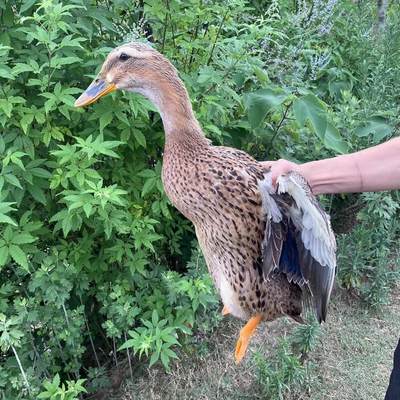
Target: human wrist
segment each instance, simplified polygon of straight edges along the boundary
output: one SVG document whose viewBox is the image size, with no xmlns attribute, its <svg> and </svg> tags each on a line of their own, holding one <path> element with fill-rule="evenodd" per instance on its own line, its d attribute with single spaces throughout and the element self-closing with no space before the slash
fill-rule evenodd
<svg viewBox="0 0 400 400">
<path fill-rule="evenodd" d="M 314 194 L 321 194 L 319 193 L 318 192 L 318 185 L 316 185 L 316 172 L 319 168 L 315 164 L 319 163 L 315 161 L 311 161 L 313 162 L 309 162 L 297 165 L 296 172 L 303 176 L 309 185 L 311 189 Z"/>
</svg>

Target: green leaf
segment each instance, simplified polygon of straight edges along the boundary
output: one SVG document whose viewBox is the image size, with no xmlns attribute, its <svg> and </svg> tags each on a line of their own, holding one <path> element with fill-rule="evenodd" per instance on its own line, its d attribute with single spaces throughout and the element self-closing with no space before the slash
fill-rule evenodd
<svg viewBox="0 0 400 400">
<path fill-rule="evenodd" d="M 17 226 L 16 222 L 13 220 L 8 216 L 4 214 L 0 213 L 0 223 L 6 223 L 12 225 Z"/>
<path fill-rule="evenodd" d="M 259 81 L 262 83 L 266 83 L 269 82 L 269 78 L 268 73 L 264 70 L 258 67 L 259 66 L 254 66 L 253 69 L 254 73 Z"/>
<path fill-rule="evenodd" d="M 88 203 L 86 203 L 83 205 L 83 209 L 87 218 L 89 218 L 92 213 L 92 208 L 93 210 L 92 204 Z"/>
<path fill-rule="evenodd" d="M 297 121 L 301 127 L 305 126 L 306 122 L 310 121 L 312 127 L 315 134 L 323 141 L 324 141 L 326 131 L 327 127 L 327 117 L 324 105 L 315 95 L 311 94 L 306 95 L 298 98 L 294 101 L 293 105 L 293 109 L 295 117 Z"/>
<path fill-rule="evenodd" d="M 48 171 L 44 169 L 39 167 L 34 167 L 36 168 L 31 168 L 30 171 L 32 174 L 34 176 L 47 179 L 51 178 L 52 174 Z"/>
<path fill-rule="evenodd" d="M 52 67 L 57 69 L 63 66 L 71 64 L 81 62 L 82 60 L 78 57 L 74 56 L 70 56 L 68 57 L 54 57 L 51 62 Z"/>
<path fill-rule="evenodd" d="M 337 153 L 344 154 L 348 152 L 348 147 L 347 143 L 343 140 L 337 128 L 335 128 L 332 124 L 328 123 L 327 122 L 327 126 L 324 139 L 324 143 L 326 147 L 331 149 L 337 152 Z"/>
<path fill-rule="evenodd" d="M 6 65 L 0 65 L 0 78 L 3 78 L 9 80 L 13 80 L 15 79 L 12 73 L 12 72 L 11 68 Z"/>
<path fill-rule="evenodd" d="M 68 210 L 66 209 L 62 209 L 62 210 L 58 212 L 51 217 L 49 222 L 52 222 L 61 221 L 66 218 L 67 218 L 68 214 Z"/>
<path fill-rule="evenodd" d="M 58 372 L 54 377 L 52 383 L 55 387 L 59 387 L 60 383 L 60 378 Z"/>
<path fill-rule="evenodd" d="M 44 205 L 46 205 L 46 198 L 45 193 L 43 189 L 36 185 L 32 185 L 28 184 L 27 187 L 28 192 L 30 193 L 35 200 Z"/>
<path fill-rule="evenodd" d="M 61 224 L 64 236 L 65 238 L 68 234 L 72 229 L 72 217 L 71 215 L 67 215 L 65 219 L 62 220 Z"/>
<path fill-rule="evenodd" d="M 34 237 L 28 233 L 20 233 L 15 235 L 14 235 L 12 239 L 12 243 L 17 245 L 24 244 L 32 243 L 38 239 Z"/>
<path fill-rule="evenodd" d="M 20 247 L 13 244 L 11 244 L 8 249 L 9 253 L 13 260 L 27 271 L 29 272 L 28 261 L 25 253 Z"/>
<path fill-rule="evenodd" d="M 7 175 L 4 175 L 5 180 L 12 184 L 13 185 L 21 189 L 23 189 L 23 188 L 18 178 L 14 175 L 10 174 L 5 174 Z"/>
<path fill-rule="evenodd" d="M 33 67 L 30 65 L 23 63 L 18 63 L 13 67 L 12 72 L 12 73 L 15 77 L 16 76 L 22 73 L 30 71 L 33 71 Z"/>
<path fill-rule="evenodd" d="M 144 197 L 144 196 L 152 191 L 156 185 L 156 179 L 154 178 L 150 178 L 152 179 L 147 179 L 144 184 L 142 190 L 141 196 Z"/>
<path fill-rule="evenodd" d="M 47 129 L 44 132 L 43 137 L 43 141 L 46 146 L 48 146 L 50 142 L 51 138 L 51 130 Z"/>
<path fill-rule="evenodd" d="M 129 339 L 118 348 L 118 351 L 123 350 L 129 348 L 135 347 L 136 339 Z"/>
<path fill-rule="evenodd" d="M 364 137 L 373 134 L 374 142 L 379 142 L 386 137 L 390 136 L 392 134 L 394 127 L 388 123 L 386 119 L 380 116 L 375 116 L 370 118 L 364 126 L 360 127 L 355 130 L 355 134 L 360 137 Z"/>
<path fill-rule="evenodd" d="M 146 148 L 146 139 L 142 132 L 141 131 L 137 129 L 133 129 L 133 134 L 135 138 L 135 139 L 138 143 L 140 145 L 144 148 Z"/>
<path fill-rule="evenodd" d="M 24 114 L 20 121 L 20 124 L 25 134 L 27 134 L 28 128 L 31 124 L 33 120 L 34 116 L 33 114 Z"/>
<path fill-rule="evenodd" d="M 150 367 L 152 366 L 158 361 L 160 354 L 157 350 L 155 353 L 154 351 L 150 359 L 149 366 Z"/>
<path fill-rule="evenodd" d="M 8 257 L 9 251 L 8 253 L 8 248 L 7 246 L 4 246 L 0 247 L 0 266 L 3 266 L 6 262 Z"/>
<path fill-rule="evenodd" d="M 0 99 L 0 111 L 3 111 L 5 115 L 9 118 L 11 117 L 11 115 L 13 108 L 13 104 L 5 99 Z"/>
<path fill-rule="evenodd" d="M 94 6 L 89 6 L 88 5 L 87 10 L 88 16 L 89 14 L 91 18 L 94 18 L 99 21 L 102 27 L 105 28 L 110 31 L 115 32 L 116 32 L 116 28 L 112 22 L 111 23 L 111 18 L 107 18 L 107 17 L 104 12 L 104 8 L 103 11 L 101 8 Z"/>
<path fill-rule="evenodd" d="M 262 89 L 252 93 L 248 93 L 244 95 L 244 103 L 247 113 L 250 124 L 253 129 L 259 127 L 265 118 L 268 113 L 274 110 L 282 104 L 288 97 L 288 93 L 280 89 L 272 89 L 268 88 L 266 89 Z"/>
<path fill-rule="evenodd" d="M 113 116 L 111 112 L 103 114 L 100 118 L 99 123 L 100 134 L 101 133 L 103 133 L 104 128 L 110 124 L 113 118 Z"/>
<path fill-rule="evenodd" d="M 168 370 L 169 370 L 169 365 L 170 359 L 168 355 L 167 353 L 166 355 L 166 353 L 162 351 L 161 354 L 161 361 L 164 367 Z"/>
<path fill-rule="evenodd" d="M 36 112 L 34 115 L 34 117 L 39 124 L 43 124 L 46 120 L 46 117 L 45 113 L 41 112 Z"/>
<path fill-rule="evenodd" d="M 35 4 L 37 0 L 24 0 L 21 5 L 20 12 L 21 14 L 28 10 L 30 8 Z"/>
<path fill-rule="evenodd" d="M 154 170 L 149 169 L 145 169 L 138 173 L 137 175 L 144 178 L 155 178 L 156 176 L 156 174 Z"/>
<path fill-rule="evenodd" d="M 153 326 L 156 326 L 158 324 L 159 318 L 157 310 L 153 310 L 152 317 L 152 322 Z"/>
<path fill-rule="evenodd" d="M 171 358 L 179 359 L 178 358 L 178 357 L 176 353 L 169 348 L 165 348 L 164 346 L 163 352 L 164 352 Z"/>
</svg>

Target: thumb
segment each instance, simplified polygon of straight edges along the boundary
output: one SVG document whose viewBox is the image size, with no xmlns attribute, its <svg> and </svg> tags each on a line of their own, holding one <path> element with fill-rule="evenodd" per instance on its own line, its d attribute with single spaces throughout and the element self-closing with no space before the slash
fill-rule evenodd
<svg viewBox="0 0 400 400">
<path fill-rule="evenodd" d="M 265 171 L 266 172 L 270 170 L 275 162 L 276 161 L 264 161 L 260 162 L 262 166 Z"/>
</svg>

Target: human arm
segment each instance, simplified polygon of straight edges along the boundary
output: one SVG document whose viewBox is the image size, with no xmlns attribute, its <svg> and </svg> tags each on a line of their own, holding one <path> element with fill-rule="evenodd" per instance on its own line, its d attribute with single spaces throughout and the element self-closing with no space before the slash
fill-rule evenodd
<svg viewBox="0 0 400 400">
<path fill-rule="evenodd" d="M 376 191 L 400 189 L 400 136 L 387 142 L 355 153 L 338 156 L 333 158 L 314 161 L 302 164 L 297 164 L 284 160 L 262 162 L 264 167 L 271 167 L 273 183 L 275 184 L 278 176 L 293 170 L 298 172 L 307 180 L 315 194 L 342 193 Z"/>
</svg>

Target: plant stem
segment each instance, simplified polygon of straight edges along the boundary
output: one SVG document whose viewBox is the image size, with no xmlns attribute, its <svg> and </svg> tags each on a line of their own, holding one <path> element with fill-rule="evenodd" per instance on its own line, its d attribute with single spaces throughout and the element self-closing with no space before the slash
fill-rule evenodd
<svg viewBox="0 0 400 400">
<path fill-rule="evenodd" d="M 167 27 L 167 19 L 168 13 L 166 13 L 165 16 L 164 22 L 164 26 L 162 38 L 161 52 L 165 51 L 164 50 L 166 37 Z"/>
<path fill-rule="evenodd" d="M 13 351 L 20 369 L 22 375 L 26 386 L 28 390 L 29 393 L 30 391 L 30 387 L 29 383 L 27 379 L 27 377 L 24 370 L 17 352 L 14 346 L 12 344 L 11 347 Z"/>
<path fill-rule="evenodd" d="M 191 40 L 192 42 L 192 43 L 197 39 L 200 23 L 200 18 L 198 15 L 197 20 L 195 30 Z M 185 67 L 185 71 L 190 71 L 190 67 L 194 59 L 194 47 L 192 47 L 191 52 L 188 64 L 186 69 L 186 64 Z"/>
<path fill-rule="evenodd" d="M 56 333 L 53 324 L 51 327 L 52 332 L 59 350 L 60 357 L 64 364 L 64 365 L 67 364 L 67 361 L 64 355 L 64 349 L 63 349 L 61 344 Z M 67 372 L 68 376 L 68 377 L 71 381 L 71 376 L 69 372 Z"/>
<path fill-rule="evenodd" d="M 278 125 L 268 145 L 268 149 L 269 148 L 273 147 L 273 143 L 279 132 L 279 131 L 283 124 L 287 116 L 287 114 L 293 102 L 291 101 L 286 107 L 286 108 Z"/>
<path fill-rule="evenodd" d="M 70 326 L 68 317 L 66 309 L 64 304 L 63 302 L 62 307 L 66 321 L 68 329 L 70 330 Z"/>
<path fill-rule="evenodd" d="M 89 338 L 91 345 L 95 358 L 98 368 L 100 369 L 101 367 L 97 354 L 94 344 L 93 340 L 89 326 L 86 316 L 85 312 L 83 312 L 84 317 L 86 326 L 87 328 Z M 82 303 L 82 299 L 81 302 L 82 306 L 83 305 Z"/>
<path fill-rule="evenodd" d="M 43 364 L 42 358 L 35 344 L 33 334 L 32 336 L 32 332 L 29 332 L 31 344 L 33 348 L 33 350 L 37 359 Z M 50 374 L 46 366 L 44 369 L 44 370 L 46 377 L 49 378 L 50 376 Z"/>
<path fill-rule="evenodd" d="M 229 9 L 227 9 L 221 21 L 214 41 L 212 46 L 208 60 L 206 64 L 208 66 L 210 63 L 212 59 L 213 53 L 222 28 L 224 22 L 229 12 Z"/>
<path fill-rule="evenodd" d="M 116 347 L 115 338 L 113 338 L 113 353 L 115 364 L 118 368 L 118 362 L 116 354 Z"/>
<path fill-rule="evenodd" d="M 175 34 L 174 26 L 171 14 L 169 0 L 166 0 L 166 5 L 168 12 L 168 14 L 171 26 L 172 38 L 173 44 L 175 49 L 176 49 Z"/>
<path fill-rule="evenodd" d="M 133 374 L 131 362 L 130 353 L 128 348 L 126 348 L 128 358 L 128 362 L 130 371 L 131 380 L 133 381 Z M 124 337 L 126 343 L 127 340 L 126 333 L 124 331 Z"/>
<path fill-rule="evenodd" d="M 67 312 L 66 308 L 64 303 L 62 303 L 62 307 L 66 321 L 69 332 L 71 329 Z M 71 344 L 74 351 L 73 356 L 74 360 L 78 366 L 79 362 L 76 353 L 75 348 L 76 350 L 76 346 L 75 341 L 71 341 L 73 342 Z M 79 377 L 79 367 L 74 373 L 77 380 Z"/>
</svg>

